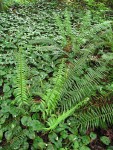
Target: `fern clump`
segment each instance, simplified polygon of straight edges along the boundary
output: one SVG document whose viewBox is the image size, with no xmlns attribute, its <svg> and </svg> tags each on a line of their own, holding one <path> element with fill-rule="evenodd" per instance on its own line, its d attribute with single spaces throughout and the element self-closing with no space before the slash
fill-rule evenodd
<svg viewBox="0 0 113 150">
<path fill-rule="evenodd" d="M 77 22 L 75 27 L 74 22 L 70 21 L 73 19 L 71 17 L 72 13 L 66 9 L 64 12 L 64 15 L 60 16 L 61 15 L 56 15 L 56 25 L 58 26 L 59 30 L 59 37 L 61 40 L 61 42 L 59 41 L 61 45 L 63 48 L 64 52 L 67 52 L 67 56 L 71 56 L 71 52 L 73 56 L 73 59 L 78 56 L 85 50 L 87 50 L 93 53 L 97 50 L 96 49 L 100 48 L 106 45 L 106 40 L 109 40 L 109 38 L 107 35 L 111 34 L 111 27 L 112 21 L 109 21 L 101 20 L 101 22 L 96 22 L 91 18 L 93 17 L 91 12 L 90 10 L 86 11 L 85 15 L 81 19 L 79 23 L 77 25 Z M 61 18 L 63 17 L 64 19 Z M 77 27 L 78 26 L 80 27 Z"/>
</svg>

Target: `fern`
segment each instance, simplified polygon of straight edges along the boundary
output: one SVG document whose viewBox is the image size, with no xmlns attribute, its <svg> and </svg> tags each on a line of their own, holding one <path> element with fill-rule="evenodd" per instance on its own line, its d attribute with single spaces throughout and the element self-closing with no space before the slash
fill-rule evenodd
<svg viewBox="0 0 113 150">
<path fill-rule="evenodd" d="M 42 97 L 44 101 L 43 101 L 41 105 L 43 111 L 44 108 L 45 110 L 43 112 L 43 116 L 45 116 L 45 111 L 46 113 L 46 115 L 51 115 L 55 110 L 58 104 L 60 97 L 60 96 L 62 92 L 63 88 L 62 88 L 64 83 L 66 79 L 66 74 L 64 61 L 63 61 L 59 68 L 59 70 L 56 77 L 54 79 L 54 88 L 52 89 L 48 89 L 46 94 Z"/>
<path fill-rule="evenodd" d="M 9 131 L 8 131 L 4 134 L 7 134 L 7 138 L 10 138 L 9 137 L 11 138 L 9 140 L 7 139 L 8 140 L 7 143 L 7 144 L 8 145 L 4 146 L 4 150 L 16 149 L 20 149 L 18 148 L 23 147 L 24 149 L 24 145 L 27 143 L 28 145 L 27 140 L 27 138 L 24 130 L 21 130 L 23 129 L 19 126 L 18 125 L 20 124 L 16 124 L 17 126 L 13 129 L 11 130 L 10 128 Z"/>
<path fill-rule="evenodd" d="M 58 125 L 60 123 L 65 120 L 65 119 L 71 115 L 76 111 L 74 110 L 80 109 L 78 108 L 83 107 L 83 105 L 87 104 L 87 103 L 89 100 L 89 98 L 86 98 L 86 99 L 80 102 L 70 109 L 65 112 L 62 113 L 64 114 L 60 114 L 60 115 L 56 117 L 57 116 L 49 118 L 47 122 L 49 126 L 49 128 L 45 128 L 45 130 L 51 130 L 55 129 Z"/>
<path fill-rule="evenodd" d="M 17 60 L 17 67 L 16 71 L 17 69 L 16 84 L 16 88 L 14 92 L 15 93 L 15 97 L 16 97 L 14 101 L 12 102 L 18 105 L 19 106 L 26 104 L 28 104 L 27 90 L 26 75 L 26 69 L 25 58 L 23 56 L 23 52 L 21 48 L 20 48 L 18 53 Z"/>
<path fill-rule="evenodd" d="M 89 100 L 89 99 L 95 92 L 97 88 L 97 86 L 101 78 L 103 78 L 104 73 L 106 69 L 99 64 L 96 66 L 92 68 L 86 68 L 87 64 L 90 60 L 90 55 L 91 57 L 92 53 L 90 50 L 86 50 L 90 47 L 87 43 L 88 47 L 81 52 L 81 54 L 77 58 L 73 60 L 73 63 L 68 72 L 67 74 L 64 61 L 62 63 L 59 69 L 57 76 L 54 80 L 54 87 L 53 89 L 49 89 L 47 90 L 45 95 L 41 97 L 43 100 L 41 101 L 40 108 L 42 112 L 42 116 L 44 120 L 45 121 L 46 121 L 49 127 L 45 127 L 44 130 L 51 130 L 55 129 L 58 125 L 60 123 L 70 116 L 74 113 L 76 114 L 76 109 L 79 117 L 80 112 L 80 108 L 87 104 Z M 28 104 L 27 92 L 26 87 L 26 79 L 25 64 L 21 48 L 19 51 L 18 57 L 17 76 L 17 80 L 16 97 L 15 102 L 20 106 L 24 104 Z M 68 22 L 69 28 L 67 27 L 65 28 L 67 33 L 70 33 L 71 39 L 73 44 L 73 38 L 70 21 L 67 12 L 65 14 L 66 20 L 64 21 Z M 84 115 L 80 117 L 79 122 L 77 122 L 77 117 L 75 121 L 78 127 L 82 124 L 82 121 L 84 125 L 85 124 L 82 119 L 87 118 L 87 113 L 86 116 Z M 100 26 L 97 27 L 92 33 L 96 33 L 97 31 L 101 31 Z M 57 117 L 56 112 L 58 110 L 59 110 L 59 114 Z M 63 36 L 64 34 L 66 38 L 66 34 L 63 31 L 62 34 Z M 79 48 L 81 45 L 80 40 L 78 46 Z M 89 121 L 89 125 L 91 123 L 94 121 Z M 87 122 L 85 126 L 89 126 L 87 124 Z M 60 105 L 61 109 L 58 108 Z M 79 40 L 83 37 L 81 36 Z M 58 21 L 60 21 L 59 19 L 58 17 Z M 63 25 L 62 23 L 62 27 L 63 29 Z M 80 101 L 83 100 L 84 98 L 84 101 Z M 92 113 L 91 118 L 93 115 Z M 103 116 L 102 119 L 104 119 Z"/>
<path fill-rule="evenodd" d="M 88 57 L 88 55 L 85 56 L 87 57 L 83 57 L 78 60 L 74 65 L 75 65 L 70 71 L 68 75 L 68 78 L 65 84 L 64 85 L 62 94 L 60 102 L 59 107 L 63 108 L 59 110 L 63 111 L 62 112 L 70 110 L 73 106 L 76 106 L 80 101 L 81 103 L 81 99 L 85 99 L 87 97 L 91 97 L 96 91 L 98 87 L 99 81 L 104 77 L 106 69 L 105 64 L 97 64 L 99 65 L 93 68 L 89 68 L 84 70 L 84 65 L 86 64 Z M 80 109 L 78 109 L 77 114 L 75 111 L 75 125 L 78 127 L 76 128 L 82 127 L 80 128 L 85 129 L 89 127 L 96 127 L 105 125 L 107 123 L 112 123 L 113 115 L 113 105 L 108 105 L 108 104 L 103 107 L 102 106 L 99 108 L 93 108 L 92 104 L 91 106 L 90 104 L 89 107 L 85 112 Z"/>
<path fill-rule="evenodd" d="M 60 106 L 62 111 L 65 111 L 69 109 L 74 105 L 75 105 L 79 102 L 86 97 L 90 97 L 95 91 L 97 88 L 97 84 L 98 86 L 99 81 L 103 76 L 105 71 L 105 67 L 103 66 L 93 68 L 95 69 L 89 68 L 84 71 L 84 64 L 83 66 L 81 65 L 86 63 L 84 58 L 81 58 L 76 64 L 75 62 L 75 67 L 73 67 L 70 71 L 68 75 L 67 81 L 65 83 L 63 87 L 63 90 L 60 102 Z"/>
<path fill-rule="evenodd" d="M 72 25 L 71 24 L 70 12 L 69 12 L 65 9 L 64 16 L 64 20 L 59 16 L 56 17 L 56 21 L 59 28 L 60 33 L 63 39 L 66 39 L 68 44 L 67 45 L 71 44 L 71 50 L 73 51 L 68 51 L 68 53 L 74 52 L 75 56 L 73 59 L 71 57 L 71 62 L 73 67 L 69 70 L 69 72 L 67 80 L 63 87 L 63 91 L 61 97 L 60 103 L 61 111 L 65 111 L 69 109 L 74 105 L 75 105 L 79 102 L 86 97 L 90 97 L 96 90 L 99 82 L 101 78 L 103 78 L 106 68 L 105 69 L 105 64 L 100 64 L 98 61 L 98 65 L 96 64 L 93 68 L 89 67 L 88 69 L 87 65 L 91 60 L 91 58 L 96 49 L 101 47 L 103 46 L 105 42 L 103 37 L 106 37 L 106 33 L 107 34 L 112 31 L 111 30 L 111 22 L 109 21 L 104 21 L 100 23 L 93 23 L 93 26 L 92 23 L 92 15 L 90 11 L 87 11 L 85 15 L 80 23 L 80 28 L 79 26 L 78 30 L 74 29 Z M 67 37 L 68 35 L 70 38 L 69 40 Z"/>
<path fill-rule="evenodd" d="M 102 65 L 98 62 L 93 68 L 89 67 L 88 69 L 87 65 L 91 60 L 90 58 L 93 52 L 91 51 L 95 50 L 95 45 L 93 48 L 92 45 L 89 41 L 94 41 L 95 42 L 97 40 L 92 39 L 92 36 L 96 34 L 97 32 L 104 31 L 109 30 L 109 25 L 101 28 L 100 25 L 96 25 L 94 31 L 91 28 L 90 31 L 92 31 L 92 35 L 89 39 L 87 39 L 87 33 L 82 33 L 74 42 L 73 35 L 70 20 L 70 18 L 67 12 L 65 14 L 65 21 L 69 26 L 65 27 L 62 23 L 58 16 L 57 21 L 61 23 L 62 24 L 60 28 L 62 36 L 64 36 L 64 46 L 66 43 L 67 37 L 65 37 L 69 34 L 71 41 L 72 45 L 77 43 L 78 50 L 83 45 L 83 48 L 80 53 L 78 57 L 77 55 L 72 61 L 72 65 L 69 70 L 68 73 L 66 71 L 65 62 L 63 61 L 59 69 L 57 76 L 54 80 L 54 85 L 53 89 L 49 89 L 47 90 L 45 95 L 42 96 L 43 101 L 42 99 L 40 106 L 40 110 L 42 111 L 42 117 L 47 124 L 48 127 L 42 128 L 45 130 L 52 130 L 56 128 L 59 124 L 74 113 L 76 115 L 75 122 L 77 126 L 77 127 L 82 126 L 83 123 L 85 127 L 95 126 L 99 124 L 98 118 L 97 122 L 93 124 L 93 120 L 91 120 L 94 114 L 95 114 L 96 118 L 99 114 L 99 110 L 93 111 L 95 113 L 93 113 L 88 110 L 86 114 L 85 113 L 81 115 L 81 117 L 78 116 L 83 112 L 79 109 L 84 106 L 88 103 L 90 98 L 95 92 L 97 88 L 98 84 L 100 80 L 103 76 L 105 72 L 105 68 L 103 64 Z M 28 104 L 27 98 L 26 81 L 25 64 L 21 49 L 20 48 L 18 57 L 17 76 L 17 80 L 16 97 L 15 102 L 20 106 L 24 104 Z M 87 24 L 88 28 L 91 25 L 89 20 L 88 26 Z M 104 116 L 100 117 L 104 122 Z M 60 113 L 57 117 L 56 112 Z M 83 38 L 87 40 L 82 41 L 81 40 Z M 41 50 L 41 47 L 39 47 L 39 50 Z M 76 112 L 77 110 L 78 114 L 77 116 Z M 46 44 L 45 42 L 44 46 L 44 48 Z M 66 30 L 66 33 L 63 31 Z M 89 15 L 87 18 L 91 15 L 87 14 Z M 86 45 L 85 47 L 84 45 L 85 43 Z M 57 108 L 60 107 L 61 109 Z M 87 118 L 87 120 L 84 119 Z M 106 24 L 105 22 L 104 25 Z M 88 117 L 89 114 L 89 119 Z"/>
<path fill-rule="evenodd" d="M 67 74 L 67 77 L 65 78 L 64 64 L 61 64 L 61 66 L 58 73 L 57 78 L 55 78 L 55 84 L 53 89 L 49 89 L 46 94 L 47 95 L 43 96 L 43 101 L 41 105 L 41 107 L 43 115 L 43 119 L 47 120 L 47 122 L 49 126 L 48 128 L 45 128 L 45 130 L 52 130 L 58 126 L 58 124 L 65 120 L 65 119 L 73 114 L 77 110 L 79 113 L 79 103 L 81 107 L 85 105 L 84 100 L 82 103 L 81 100 L 83 99 L 85 100 L 93 95 L 95 92 L 100 79 L 104 77 L 103 76 L 105 72 L 105 67 L 98 64 L 98 66 L 96 66 L 93 68 L 89 68 L 84 70 L 84 66 L 85 67 L 88 60 L 89 60 L 89 56 L 90 52 L 88 51 L 84 51 L 84 55 L 79 59 L 73 64 L 72 68 L 70 68 Z M 56 112 L 58 106 L 62 109 L 59 109 L 59 116 L 56 116 L 55 112 Z M 54 116 L 48 119 L 47 119 L 49 116 Z"/>
<path fill-rule="evenodd" d="M 67 43 L 67 41 L 65 33 L 64 26 L 59 16 L 56 15 L 55 17 L 56 19 L 56 24 L 59 28 L 60 33 L 62 37 L 62 46 L 64 47 Z"/>
<path fill-rule="evenodd" d="M 87 52 L 84 56 L 75 63 L 75 67 L 69 70 L 66 78 L 65 79 L 64 65 L 65 64 L 61 64 L 57 77 L 54 81 L 55 81 L 55 85 L 53 89 L 52 90 L 50 89 L 48 90 L 46 95 L 43 97 L 43 101 L 41 105 L 41 107 L 43 115 L 43 119 L 46 119 L 49 127 L 44 129 L 45 130 L 52 130 L 58 126 L 58 124 L 65 120 L 65 119 L 71 115 L 77 110 L 79 111 L 79 108 L 84 106 L 89 100 L 90 99 L 86 97 L 91 97 L 92 94 L 96 92 L 94 91 L 97 87 L 97 86 L 99 79 L 103 77 L 103 72 L 104 74 L 105 69 L 101 67 L 97 67 L 93 69 L 90 68 L 88 69 L 86 74 L 83 74 L 83 73 L 82 69 L 85 68 L 81 65 L 84 64 L 86 61 L 86 59 L 88 55 L 88 53 Z M 59 104 L 62 109 L 59 113 L 62 111 L 63 113 L 58 116 L 55 115 L 55 110 L 56 112 L 58 106 L 59 106 Z M 81 75 L 81 71 L 83 77 L 80 78 L 78 75 Z M 49 116 L 53 116 L 48 119 L 47 119 Z M 80 101 L 83 99 L 84 99 L 84 101 Z"/>
<path fill-rule="evenodd" d="M 81 127 L 82 130 L 83 128 L 88 129 L 89 127 L 92 128 L 105 125 L 106 122 L 107 124 L 110 123 L 110 124 L 113 123 L 113 104 L 109 105 L 109 104 L 106 105 L 102 107 L 100 107 L 94 108 L 94 107 L 89 110 L 86 111 L 88 112 L 80 113 L 76 114 L 75 121 L 76 119 L 75 123 L 77 127 Z"/>
<path fill-rule="evenodd" d="M 65 50 L 65 47 L 69 47 L 70 46 L 72 51 L 76 54 L 81 52 L 81 50 L 87 49 L 93 52 L 96 49 L 105 45 L 106 41 L 105 43 L 104 37 L 107 37 L 109 41 L 110 41 L 108 36 L 105 36 L 111 33 L 111 22 L 113 21 L 106 21 L 95 23 L 92 24 L 92 15 L 90 11 L 87 11 L 83 18 L 80 20 L 82 20 L 79 24 L 80 27 L 76 29 L 72 23 L 71 22 L 71 16 L 69 11 L 65 10 L 63 17 L 64 17 L 64 21 L 58 14 L 55 18 L 56 18 L 56 25 L 58 26 L 59 30 L 59 34 L 62 38 L 62 40 L 61 44 L 64 48 Z"/>
<path fill-rule="evenodd" d="M 87 72 L 84 72 L 84 64 L 85 66 L 89 55 L 89 51 L 85 51 L 83 56 L 78 60 L 76 60 L 76 62 L 73 67 L 68 70 L 68 72 L 66 72 L 64 60 L 60 66 L 57 76 L 54 80 L 54 88 L 52 89 L 47 90 L 47 93 L 41 98 L 43 99 L 40 105 L 41 110 L 42 112 L 43 118 L 47 123 L 49 127 L 45 127 L 42 129 L 47 131 L 55 129 L 62 121 L 63 121 L 74 113 L 75 113 L 76 117 L 75 122 L 77 126 L 78 127 L 83 125 L 86 127 L 95 126 L 99 125 L 100 121 L 100 119 L 109 121 L 110 120 L 105 118 L 109 116 L 107 115 L 103 115 L 99 116 L 100 112 L 99 110 L 93 111 L 93 108 L 91 112 L 89 111 L 88 110 L 86 114 L 81 114 L 80 109 L 80 108 L 84 106 L 89 102 L 89 98 L 95 91 L 96 90 L 99 79 L 103 77 L 103 74 L 105 70 L 102 66 L 91 68 L 86 69 Z M 19 49 L 18 59 L 17 72 L 17 80 L 16 97 L 15 102 L 20 106 L 24 104 L 28 104 L 27 97 L 26 85 L 26 81 L 25 77 L 26 77 L 25 67 L 25 63 L 24 58 L 22 54 L 22 49 Z M 58 109 L 59 104 L 61 108 L 62 106 L 62 111 L 59 111 L 59 115 L 57 117 L 56 112 Z M 108 113 L 106 112 L 112 108 L 108 108 L 106 109 L 102 109 L 102 113 L 105 113 L 110 114 L 108 111 Z M 76 112 L 77 110 L 78 114 L 77 116 Z M 97 119 L 97 123 L 95 120 L 96 118 Z M 94 118 L 94 114 L 95 115 L 95 119 Z M 82 101 L 80 100 L 85 99 Z"/>
</svg>

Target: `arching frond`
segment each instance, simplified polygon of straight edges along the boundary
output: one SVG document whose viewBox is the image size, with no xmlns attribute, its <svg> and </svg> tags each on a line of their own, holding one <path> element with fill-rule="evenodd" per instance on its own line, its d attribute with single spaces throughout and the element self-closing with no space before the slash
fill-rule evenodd
<svg viewBox="0 0 113 150">
<path fill-rule="evenodd" d="M 81 127 L 83 130 L 83 128 L 88 129 L 89 127 L 93 128 L 95 127 L 102 126 L 106 123 L 113 123 L 113 104 L 110 105 L 108 104 L 104 106 L 99 108 L 98 106 L 98 108 L 94 108 L 94 107 L 89 110 L 88 111 L 83 113 L 84 112 L 76 114 L 75 121 L 75 125 L 76 123 L 77 127 Z"/>
<path fill-rule="evenodd" d="M 65 119 L 71 115 L 73 114 L 71 113 L 73 113 L 78 109 L 86 104 L 87 104 L 87 103 L 89 100 L 89 98 L 87 98 L 77 104 L 73 107 L 65 112 L 63 112 L 63 114 L 58 115 L 60 116 L 55 116 L 54 118 L 54 116 L 48 119 L 47 124 L 48 122 L 49 127 L 44 129 L 47 130 L 52 130 L 56 128 L 58 124 L 65 120 Z"/>
<path fill-rule="evenodd" d="M 86 59 L 82 58 L 76 63 L 75 62 L 75 67 L 71 69 L 67 79 L 66 83 L 65 83 L 63 88 L 64 88 L 61 99 L 60 104 L 61 108 L 62 106 L 62 111 L 70 109 L 73 105 L 75 105 L 80 101 L 86 97 L 90 97 L 94 92 L 97 88 L 98 83 L 99 81 L 103 76 L 105 71 L 105 67 L 99 66 L 101 67 L 95 67 L 94 69 L 90 68 L 88 68 L 85 72 L 84 70 L 84 66 Z M 83 63 L 83 67 L 82 65 Z"/>
<path fill-rule="evenodd" d="M 66 79 L 66 71 L 64 61 L 63 61 L 59 68 L 59 70 L 56 77 L 54 79 L 54 88 L 52 89 L 48 89 L 46 95 L 43 96 L 43 100 L 44 100 L 41 105 L 43 112 L 44 113 L 46 112 L 47 115 L 51 115 L 52 112 L 54 112 L 59 102 L 61 94 L 63 90 L 63 88 L 62 88 L 64 83 Z"/>
</svg>

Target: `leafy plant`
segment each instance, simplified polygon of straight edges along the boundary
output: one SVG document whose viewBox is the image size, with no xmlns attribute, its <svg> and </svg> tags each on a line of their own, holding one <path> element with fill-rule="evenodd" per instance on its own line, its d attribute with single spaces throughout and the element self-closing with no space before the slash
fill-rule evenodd
<svg viewBox="0 0 113 150">
<path fill-rule="evenodd" d="M 78 13 L 59 10 L 59 7 L 56 11 L 56 4 L 51 2 L 42 2 L 42 1 L 34 5 L 31 4 L 27 7 L 22 6 L 18 9 L 12 8 L 9 12 L 9 14 L 4 13 L 0 13 L 0 36 L 0 61 L 0 141 L 1 149 L 18 149 L 22 150 L 27 149 L 46 149 L 62 150 L 75 149 L 89 149 L 89 144 L 98 138 L 94 133 L 90 133 L 90 135 L 86 135 L 86 128 L 98 126 L 104 126 L 109 123 L 112 123 L 112 103 L 111 99 L 112 91 L 112 38 L 112 21 L 104 21 L 102 17 L 100 20 L 91 11 L 87 11 L 85 16 L 83 16 L 84 12 Z M 54 13 L 59 14 L 59 11 L 62 15 L 56 16 L 58 25 L 55 25 L 53 17 Z M 79 127 L 85 132 L 80 136 Z M 17 59 L 14 59 L 13 55 L 17 55 Z M 18 48 L 20 46 L 18 54 L 16 53 Z"/>
<path fill-rule="evenodd" d="M 74 31 L 74 30 L 71 25 L 69 15 L 66 19 L 66 15 L 65 15 L 65 20 L 67 20 L 70 22 L 65 24 L 64 25 L 58 15 L 57 19 L 57 23 L 61 32 L 62 38 L 66 40 L 66 35 L 72 35 L 73 38 L 71 39 L 72 43 L 72 49 L 77 55 L 77 51 L 79 53 L 79 57 L 73 54 L 74 58 L 72 62 L 71 60 L 72 66 L 72 71 L 70 71 L 69 78 L 68 78 L 63 90 L 62 97 L 60 101 L 61 103 L 60 108 L 63 108 L 63 110 L 68 110 L 71 106 L 76 104 L 76 102 L 78 102 L 88 94 L 88 97 L 92 95 L 92 94 L 97 88 L 98 87 L 97 82 L 98 78 L 102 78 L 103 74 L 103 73 L 106 69 L 107 68 L 101 66 L 105 66 L 103 62 L 102 65 L 98 65 L 102 63 L 99 63 L 96 67 L 92 66 L 94 67 L 87 66 L 87 62 L 88 58 L 90 63 L 90 58 L 93 52 L 95 54 L 96 50 L 104 46 L 103 43 L 104 45 L 103 37 L 107 37 L 104 33 L 104 32 L 109 33 L 107 32 L 111 33 L 111 27 L 110 22 L 108 23 L 105 21 L 101 23 L 93 25 L 93 29 L 92 30 L 91 17 L 91 13 L 87 12 L 86 16 L 84 17 L 82 22 L 78 32 L 78 36 L 78 37 L 71 32 Z M 112 105 L 110 105 L 106 104 L 105 106 L 96 108 L 91 105 L 87 107 L 89 107 L 86 112 L 84 110 L 84 113 L 82 112 L 75 114 L 75 123 L 77 119 L 77 123 L 76 126 L 80 126 L 83 128 L 93 127 L 101 125 L 103 125 L 105 120 L 107 121 L 105 122 L 112 122 Z M 99 39 L 97 36 L 101 31 L 102 30 L 104 31 L 101 36 L 101 34 L 99 34 Z M 96 47 L 91 45 L 97 42 L 98 39 L 98 43 L 97 45 L 96 43 Z M 69 57 L 71 52 L 72 51 L 68 51 L 67 56 Z M 66 29 L 68 28 L 71 33 L 73 34 L 69 34 Z M 73 46 L 76 42 L 76 50 L 74 46 Z M 68 14 L 67 10 L 65 14 Z M 75 30 L 76 35 L 77 31 Z M 73 75 L 76 74 L 76 77 Z M 74 68 L 74 64 L 75 62 L 75 66 Z M 76 62 L 77 57 L 78 59 Z M 89 29 L 89 31 L 86 30 Z M 79 32 L 79 31 L 83 31 L 81 32 Z M 82 55 L 80 55 L 81 52 Z"/>
<path fill-rule="evenodd" d="M 62 17 L 58 15 L 56 15 L 56 25 L 58 26 L 59 30 L 59 37 L 61 40 L 61 42 L 60 43 L 63 48 L 63 49 L 65 56 L 65 57 L 69 58 L 68 60 L 72 63 L 75 58 L 79 58 L 84 51 L 88 51 L 91 53 L 95 53 L 95 50 L 96 52 L 98 48 L 102 48 L 105 44 L 107 40 L 109 40 L 109 37 L 112 37 L 112 34 L 111 29 L 112 31 L 111 24 L 112 22 L 101 20 L 102 21 L 97 23 L 95 22 L 96 21 L 92 22 L 92 15 L 91 11 L 88 10 L 85 15 L 81 20 L 79 24 L 78 25 L 79 27 L 77 28 L 77 24 L 75 27 L 71 21 L 72 18 L 71 17 L 72 13 L 67 10 L 65 10 L 64 15 L 61 16 L 65 19 L 60 18 Z M 109 43 L 111 42 L 107 42 Z M 107 39 L 104 39 L 105 38 Z"/>
<path fill-rule="evenodd" d="M 0 11 L 8 10 L 8 8 L 16 4 L 26 4 L 30 2 L 34 2 L 36 0 L 7 0 L 9 1 L 5 0 L 0 0 Z"/>
<path fill-rule="evenodd" d="M 26 65 L 24 61 L 23 53 L 21 48 L 20 48 L 18 53 L 17 60 L 18 64 L 17 62 L 17 67 L 16 71 L 17 69 L 17 73 L 16 82 L 17 82 L 16 85 L 17 86 L 14 91 L 15 96 L 15 100 L 12 102 L 18 105 L 19 106 L 26 104 L 28 104 L 27 90 L 26 75 Z"/>
<path fill-rule="evenodd" d="M 103 135 L 100 139 L 105 145 L 109 145 L 110 143 L 110 139 L 108 137 L 104 136 Z"/>
<path fill-rule="evenodd" d="M 38 112 L 42 111 L 44 121 L 47 121 L 47 126 L 44 122 L 44 125 L 41 123 L 39 118 L 36 119 L 31 117 L 29 111 L 30 107 L 29 105 L 32 104 L 31 111 L 32 113 L 32 107 L 34 107 L 34 104 L 33 104 L 29 101 L 28 100 L 26 92 L 26 88 L 25 71 L 25 66 L 21 48 L 19 51 L 17 62 L 18 62 L 17 69 L 17 87 L 15 96 L 15 100 L 12 102 L 13 106 L 16 105 L 18 111 L 19 108 L 21 110 L 16 114 L 15 113 L 11 111 L 12 106 L 11 105 L 7 105 L 6 110 L 6 112 L 10 113 L 17 118 L 18 118 L 16 124 L 18 124 L 18 131 L 16 134 L 13 129 L 13 131 L 8 131 L 9 127 L 3 128 L 3 132 L 5 131 L 7 142 L 11 142 L 11 138 L 14 142 L 18 133 L 18 132 L 22 132 L 22 136 L 24 132 L 24 135 L 22 139 L 20 134 L 18 138 L 21 140 L 18 140 L 18 143 L 12 142 L 11 147 L 14 148 L 18 148 L 23 145 L 26 143 L 27 137 L 33 138 L 34 140 L 36 132 L 42 131 L 46 131 L 53 130 L 63 121 L 65 121 L 65 119 L 71 115 L 77 110 L 86 105 L 89 100 L 89 98 L 85 98 L 83 101 L 79 102 L 76 103 L 74 107 L 72 107 L 68 110 L 62 113 L 58 112 L 60 113 L 58 116 L 56 115 L 55 114 L 60 97 L 63 88 L 62 86 L 67 79 L 65 77 L 65 72 L 63 72 L 64 61 L 62 64 L 59 70 L 59 72 L 57 78 L 54 79 L 55 88 L 52 88 L 54 89 L 50 91 L 49 89 L 47 92 L 47 94 L 42 101 L 38 108 L 38 110 L 36 108 L 36 112 L 38 111 Z M 27 130 L 23 130 L 21 126 L 19 126 L 19 125 L 20 121 L 22 125 L 23 126 L 29 129 Z M 26 109 L 24 112 L 23 106 L 23 104 Z M 53 100 L 49 101 L 51 97 L 52 94 L 52 99 Z M 26 142 L 23 144 L 23 138 L 25 138 L 24 142 Z M 4 124 L 6 120 L 5 120 L 1 123 Z M 53 107 L 53 109 L 50 109 L 50 107 Z M 26 105 L 28 105 L 29 106 L 27 108 Z M 43 103 L 46 102 L 46 105 Z M 37 146 L 34 143 L 35 147 Z M 11 123 L 12 125 L 12 120 Z"/>
</svg>

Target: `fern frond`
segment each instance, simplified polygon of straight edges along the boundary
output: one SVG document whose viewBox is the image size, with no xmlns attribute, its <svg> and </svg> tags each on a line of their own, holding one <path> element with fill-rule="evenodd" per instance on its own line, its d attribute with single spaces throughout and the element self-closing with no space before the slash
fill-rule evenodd
<svg viewBox="0 0 113 150">
<path fill-rule="evenodd" d="M 100 107 L 96 108 L 91 108 L 91 110 L 87 110 L 89 111 L 82 113 L 84 112 L 77 114 L 77 117 L 75 118 L 76 122 L 74 123 L 78 126 L 76 127 L 81 127 L 81 129 L 85 128 L 86 129 L 90 128 L 88 127 L 92 128 L 100 126 L 103 126 L 106 122 L 107 124 L 110 123 L 110 124 L 113 123 L 113 104 L 110 105 L 108 104 L 104 106 L 99 108 Z"/>
<path fill-rule="evenodd" d="M 52 112 L 54 112 L 58 104 L 61 94 L 63 90 L 63 88 L 62 88 L 64 83 L 66 79 L 66 74 L 64 61 L 63 61 L 59 68 L 59 70 L 56 77 L 54 79 L 54 88 L 52 89 L 48 89 L 46 95 L 45 95 L 42 97 L 44 101 L 43 101 L 41 105 L 42 109 L 44 109 L 43 112 L 44 115 L 45 111 L 47 115 L 51 115 Z"/>
<path fill-rule="evenodd" d="M 88 10 L 84 16 L 81 20 L 82 20 L 79 24 L 80 26 L 77 31 L 73 26 L 72 28 L 71 21 L 70 12 L 66 10 L 65 9 L 64 16 L 64 21 L 58 14 L 56 17 L 56 24 L 59 28 L 59 32 L 62 37 L 62 43 L 61 43 L 63 47 L 64 47 L 69 44 L 71 44 L 71 47 L 73 51 L 76 55 L 77 52 L 81 50 L 81 46 L 83 50 L 85 48 L 86 48 L 92 51 L 101 46 L 105 45 L 105 39 L 102 37 L 105 37 L 108 33 L 110 30 L 112 21 L 106 21 L 95 23 L 92 24 L 92 15 L 90 11 Z"/>
<path fill-rule="evenodd" d="M 89 99 L 90 98 L 85 98 L 84 100 L 80 102 L 70 109 L 65 112 L 62 112 L 64 113 L 56 117 L 53 117 L 49 118 L 47 122 L 49 126 L 49 128 L 45 128 L 45 130 L 51 130 L 55 129 L 58 125 L 60 123 L 65 120 L 65 119 L 71 115 L 78 109 L 88 103 Z"/>
<path fill-rule="evenodd" d="M 56 24 L 58 26 L 60 33 L 62 37 L 62 46 L 64 47 L 67 43 L 66 34 L 63 23 L 61 20 L 60 16 L 56 15 L 55 14 Z"/>
<path fill-rule="evenodd" d="M 12 133 L 13 135 L 11 139 L 10 138 L 10 142 L 9 140 L 7 145 L 9 145 L 3 148 L 7 150 L 14 149 L 20 149 L 20 147 L 24 146 L 24 143 L 27 142 L 27 138 L 24 130 L 21 129 L 21 127 L 18 127 L 18 126 L 14 128 Z"/>
<path fill-rule="evenodd" d="M 63 87 L 63 89 L 64 89 L 62 93 L 60 107 L 61 105 L 62 111 L 70 109 L 73 105 L 75 105 L 80 101 L 86 97 L 90 97 L 94 92 L 96 89 L 100 79 L 103 77 L 105 71 L 105 67 L 99 66 L 101 67 L 95 67 L 94 69 L 90 68 L 86 69 L 85 73 L 84 71 L 84 67 L 86 59 L 82 58 L 76 63 L 75 62 L 75 67 L 73 67 L 68 75 L 67 81 L 65 83 Z M 83 63 L 83 67 L 82 65 Z"/>
<path fill-rule="evenodd" d="M 66 32 L 65 34 L 68 36 L 72 35 L 73 31 L 72 33 L 72 28 L 71 21 L 70 14 L 67 10 L 67 8 L 64 13 L 65 20 L 64 21 L 65 28 Z"/>
<path fill-rule="evenodd" d="M 15 94 L 15 99 L 13 103 L 18 104 L 20 106 L 24 104 L 28 104 L 27 99 L 27 92 L 26 77 L 26 67 L 25 60 L 23 56 L 22 50 L 20 47 L 17 57 L 17 67 L 16 71 L 17 69 L 16 84 L 16 88 L 14 92 Z"/>
</svg>

